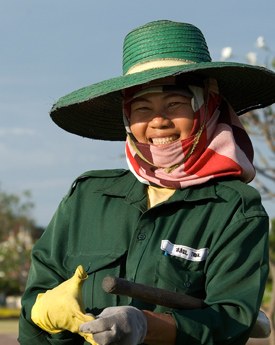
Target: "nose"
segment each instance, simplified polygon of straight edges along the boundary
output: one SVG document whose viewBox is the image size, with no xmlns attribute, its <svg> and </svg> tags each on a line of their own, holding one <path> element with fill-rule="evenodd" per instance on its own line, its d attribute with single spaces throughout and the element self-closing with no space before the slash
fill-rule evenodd
<svg viewBox="0 0 275 345">
<path fill-rule="evenodd" d="M 171 120 L 164 114 L 155 114 L 152 118 L 150 122 L 150 126 L 153 128 L 167 128 L 171 127 Z"/>
</svg>

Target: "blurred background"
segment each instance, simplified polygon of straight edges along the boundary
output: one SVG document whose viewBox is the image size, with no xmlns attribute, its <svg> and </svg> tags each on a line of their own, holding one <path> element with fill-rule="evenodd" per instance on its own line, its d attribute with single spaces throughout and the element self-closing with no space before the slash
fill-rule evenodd
<svg viewBox="0 0 275 345">
<path fill-rule="evenodd" d="M 274 69 L 275 47 L 274 0 L 264 0 L 260 2 L 254 0 L 208 1 L 194 1 L 172 0 L 168 2 L 156 0 L 145 1 L 111 0 L 57 0 L 38 1 L 34 0 L 0 0 L 0 167 L 0 344 L 8 345 L 6 335 L 15 340 L 17 331 L 17 319 L 20 307 L 20 297 L 25 285 L 29 266 L 29 255 L 34 242 L 39 238 L 62 198 L 67 192 L 74 179 L 86 170 L 112 168 L 126 168 L 123 143 L 106 142 L 87 139 L 68 133 L 57 127 L 48 116 L 54 102 L 60 97 L 83 86 L 121 75 L 123 37 L 132 29 L 149 21 L 161 19 L 189 22 L 199 27 L 205 35 L 213 60 L 228 60 L 260 65 Z M 250 134 L 255 148 L 255 162 L 258 177 L 251 184 L 260 191 L 264 205 L 271 218 L 271 271 L 263 306 L 274 320 L 275 300 L 272 285 L 275 257 L 274 253 L 275 211 L 275 107 L 269 107 L 261 111 L 252 112 L 241 117 Z"/>
</svg>

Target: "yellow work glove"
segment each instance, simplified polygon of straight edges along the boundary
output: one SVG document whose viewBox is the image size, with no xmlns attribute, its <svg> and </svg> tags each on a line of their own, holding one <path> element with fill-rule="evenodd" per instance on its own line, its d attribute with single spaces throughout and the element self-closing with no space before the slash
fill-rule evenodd
<svg viewBox="0 0 275 345">
<path fill-rule="evenodd" d="M 93 338 L 92 334 L 90 334 L 79 332 L 80 325 L 94 319 L 94 317 L 90 315 L 85 315 L 82 311 L 82 306 L 81 289 L 83 282 L 87 277 L 87 275 L 82 266 L 78 266 L 72 278 L 69 279 L 51 290 L 48 290 L 44 293 L 38 294 L 35 304 L 33 306 L 31 313 L 31 318 L 34 323 L 41 328 L 49 333 L 59 333 L 65 330 L 67 330 L 73 333 L 79 333 L 88 342 L 93 345 L 97 345 Z"/>
</svg>

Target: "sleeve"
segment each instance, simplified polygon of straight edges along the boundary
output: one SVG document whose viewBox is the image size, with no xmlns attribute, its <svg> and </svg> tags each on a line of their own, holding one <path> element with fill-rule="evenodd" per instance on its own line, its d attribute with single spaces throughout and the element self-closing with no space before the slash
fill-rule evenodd
<svg viewBox="0 0 275 345">
<path fill-rule="evenodd" d="M 53 344 L 57 345 L 70 344 L 83 344 L 84 339 L 78 335 L 67 331 L 52 335 L 42 330 L 33 323 L 30 316 L 32 307 L 35 302 L 38 293 L 51 289 L 58 285 L 72 276 L 73 272 L 68 272 L 64 264 L 64 258 L 67 252 L 70 205 L 70 199 L 66 196 L 59 206 L 49 225 L 41 237 L 34 246 L 32 252 L 32 261 L 25 291 L 22 298 L 22 307 L 19 322 L 19 336 L 18 340 L 21 345 L 45 345 Z"/>
<path fill-rule="evenodd" d="M 184 344 L 191 344 L 224 345 L 228 344 L 241 345 L 246 344 L 251 329 L 256 320 L 261 303 L 268 274 L 268 229 L 269 225 L 267 216 L 252 216 L 250 217 L 242 217 L 226 228 L 216 242 L 207 260 L 205 268 L 206 281 L 205 283 L 206 297 L 205 301 L 207 308 L 198 310 L 174 310 L 173 315 L 177 324 L 177 345 Z"/>
</svg>

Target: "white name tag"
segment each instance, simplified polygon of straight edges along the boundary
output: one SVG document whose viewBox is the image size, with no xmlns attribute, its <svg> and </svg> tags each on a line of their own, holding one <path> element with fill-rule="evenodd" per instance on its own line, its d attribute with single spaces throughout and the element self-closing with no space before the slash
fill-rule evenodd
<svg viewBox="0 0 275 345">
<path fill-rule="evenodd" d="M 197 261 L 197 262 L 206 260 L 206 259 L 208 255 L 208 248 L 194 249 L 187 246 L 174 244 L 172 243 L 168 240 L 162 240 L 161 243 L 161 248 L 167 256 L 168 255 L 179 257 L 188 260 L 193 261 Z"/>
</svg>

